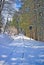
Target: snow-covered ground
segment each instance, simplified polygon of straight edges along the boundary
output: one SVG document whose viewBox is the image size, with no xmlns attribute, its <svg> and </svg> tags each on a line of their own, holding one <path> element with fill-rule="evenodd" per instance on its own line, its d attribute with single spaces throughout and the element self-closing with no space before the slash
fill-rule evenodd
<svg viewBox="0 0 44 65">
<path fill-rule="evenodd" d="M 14 40 L 17 39 L 24 39 L 29 40 L 33 40 L 33 39 L 25 36 L 22 34 L 18 34 L 20 35 L 11 36 Z"/>
<path fill-rule="evenodd" d="M 44 42 L 36 41 L 33 39 L 31 39 L 21 34 L 14 36 L 12 36 L 12 38 L 9 36 L 5 34 L 0 34 L 0 65 L 44 65 Z"/>
</svg>

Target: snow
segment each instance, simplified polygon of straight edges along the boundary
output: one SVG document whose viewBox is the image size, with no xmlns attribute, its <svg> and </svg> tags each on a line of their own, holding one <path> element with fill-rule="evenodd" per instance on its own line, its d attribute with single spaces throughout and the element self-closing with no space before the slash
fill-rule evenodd
<svg viewBox="0 0 44 65">
<path fill-rule="evenodd" d="M 17 58 L 11 58 L 12 61 L 17 60 Z"/>
<path fill-rule="evenodd" d="M 4 58 L 8 57 L 5 55 L 4 55 L 0 55 Z"/>
<path fill-rule="evenodd" d="M 7 44 L 12 42 L 13 40 L 9 35 L 5 34 L 0 34 L 0 44 L 5 44 L 6 43 Z"/>
<path fill-rule="evenodd" d="M 4 61 L 2 61 L 4 60 L 0 61 L 0 65 L 3 65 Z"/>
<path fill-rule="evenodd" d="M 13 36 L 10 37 L 9 35 L 5 34 L 0 34 L 0 65 L 44 65 L 44 42 L 37 41 L 33 39 L 31 39 L 27 37 L 22 34 L 17 35 Z"/>
<path fill-rule="evenodd" d="M 34 40 L 31 38 L 29 38 L 23 35 L 24 34 L 20 34 L 15 36 L 10 36 L 14 39 L 23 39 L 30 40 Z"/>
</svg>

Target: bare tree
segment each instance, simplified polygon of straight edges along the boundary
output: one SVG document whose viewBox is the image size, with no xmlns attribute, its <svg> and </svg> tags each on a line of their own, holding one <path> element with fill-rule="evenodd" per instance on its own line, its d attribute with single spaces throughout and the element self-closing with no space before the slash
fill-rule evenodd
<svg viewBox="0 0 44 65">
<path fill-rule="evenodd" d="M 5 0 L 0 0 L 0 31 L 1 33 L 2 21 L 2 17 L 1 19 L 2 15 L 1 17 L 2 9 L 3 9 Z"/>
</svg>

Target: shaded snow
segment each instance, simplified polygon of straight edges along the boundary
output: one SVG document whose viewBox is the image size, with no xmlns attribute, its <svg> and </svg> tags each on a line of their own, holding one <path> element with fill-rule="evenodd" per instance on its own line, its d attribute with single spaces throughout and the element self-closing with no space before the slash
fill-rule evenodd
<svg viewBox="0 0 44 65">
<path fill-rule="evenodd" d="M 33 39 L 31 39 L 21 34 L 14 36 L 11 37 L 5 34 L 0 34 L 0 65 L 44 65 L 44 42 L 37 41 Z M 14 40 L 13 41 L 13 39 L 14 39 Z"/>
<path fill-rule="evenodd" d="M 0 44 L 4 43 L 8 44 L 6 43 L 11 43 L 13 40 L 9 35 L 5 34 L 0 34 Z"/>
</svg>

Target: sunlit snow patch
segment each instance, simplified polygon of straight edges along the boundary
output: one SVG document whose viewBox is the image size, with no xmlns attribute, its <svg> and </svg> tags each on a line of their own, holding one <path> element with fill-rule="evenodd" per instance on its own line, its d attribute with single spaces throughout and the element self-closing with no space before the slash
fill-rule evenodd
<svg viewBox="0 0 44 65">
<path fill-rule="evenodd" d="M 23 39 L 30 40 L 34 40 L 34 39 L 24 36 L 23 34 L 19 34 L 19 35 L 14 36 L 10 36 L 15 40 L 16 39 Z"/>
<path fill-rule="evenodd" d="M 8 56 L 6 55 L 1 55 L 1 57 L 6 58 Z"/>
<path fill-rule="evenodd" d="M 0 65 L 3 65 L 4 61 L 3 59 L 1 62 L 0 60 Z"/>
<path fill-rule="evenodd" d="M 12 61 L 17 60 L 17 58 L 11 58 Z"/>
</svg>

